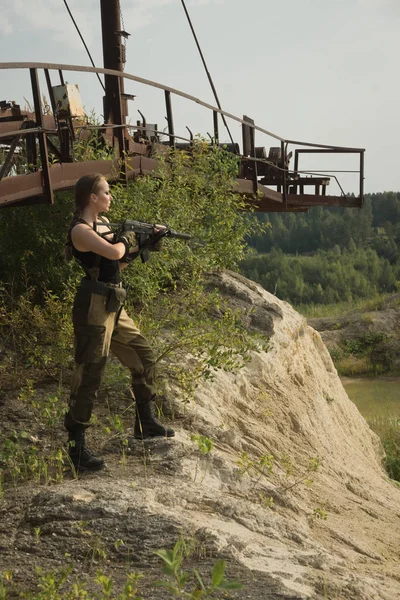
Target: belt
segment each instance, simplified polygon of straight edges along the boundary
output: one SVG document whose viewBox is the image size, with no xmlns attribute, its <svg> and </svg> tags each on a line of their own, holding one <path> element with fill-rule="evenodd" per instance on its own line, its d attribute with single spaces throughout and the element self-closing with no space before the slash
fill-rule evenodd
<svg viewBox="0 0 400 600">
<path fill-rule="evenodd" d="M 89 291 L 96 294 L 101 295 L 108 297 L 110 293 L 110 288 L 122 288 L 122 283 L 115 284 L 113 283 L 96 281 L 87 279 L 82 279 L 79 288 Z"/>
<path fill-rule="evenodd" d="M 122 282 L 120 282 L 116 284 L 109 282 L 101 282 L 99 283 L 103 283 L 109 287 L 116 288 L 121 288 L 123 287 Z"/>
</svg>

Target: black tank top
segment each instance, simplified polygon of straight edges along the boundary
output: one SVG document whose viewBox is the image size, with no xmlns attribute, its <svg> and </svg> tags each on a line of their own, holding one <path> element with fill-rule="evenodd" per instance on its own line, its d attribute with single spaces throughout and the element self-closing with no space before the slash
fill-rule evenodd
<svg viewBox="0 0 400 600">
<path fill-rule="evenodd" d="M 120 278 L 119 261 L 117 260 L 112 260 L 102 256 L 98 264 L 99 272 L 98 281 L 108 283 L 119 284 L 121 280 Z M 96 260 L 98 260 L 98 255 L 91 251 L 78 251 L 73 245 L 71 239 L 72 251 L 73 255 L 84 268 L 89 270 L 96 266 Z M 91 279 L 89 273 L 86 273 L 85 279 Z M 82 219 L 77 222 L 84 223 L 90 225 Z M 96 227 L 93 223 L 93 230 L 96 231 Z M 104 238 L 107 241 L 112 242 Z"/>
</svg>

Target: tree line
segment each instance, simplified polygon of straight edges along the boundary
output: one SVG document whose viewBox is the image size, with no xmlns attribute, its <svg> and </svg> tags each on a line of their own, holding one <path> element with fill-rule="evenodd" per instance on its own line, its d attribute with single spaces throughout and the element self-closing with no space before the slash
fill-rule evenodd
<svg viewBox="0 0 400 600">
<path fill-rule="evenodd" d="M 295 304 L 326 304 L 372 297 L 378 293 L 393 292 L 400 288 L 400 193 L 385 192 L 367 195 L 362 209 L 316 207 L 305 213 L 280 213 L 258 214 L 255 218 L 265 226 L 264 232 L 249 236 L 250 252 L 240 265 L 244 275 L 257 282 L 280 298 Z"/>
</svg>

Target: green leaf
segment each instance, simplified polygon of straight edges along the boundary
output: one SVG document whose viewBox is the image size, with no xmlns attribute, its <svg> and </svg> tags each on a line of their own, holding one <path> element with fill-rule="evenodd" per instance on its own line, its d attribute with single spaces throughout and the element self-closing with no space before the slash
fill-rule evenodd
<svg viewBox="0 0 400 600">
<path fill-rule="evenodd" d="M 226 565 L 226 562 L 223 560 L 218 560 L 215 564 L 213 568 L 212 575 L 212 583 L 214 587 L 218 587 L 223 579 Z"/>
<path fill-rule="evenodd" d="M 203 592 L 204 590 L 205 593 L 206 589 L 204 585 L 203 581 L 198 570 L 196 569 L 194 569 L 194 573 L 197 579 L 198 580 L 202 590 Z"/>
<path fill-rule="evenodd" d="M 240 583 L 235 581 L 229 581 L 223 580 L 218 586 L 219 589 L 242 589 L 243 587 L 244 586 Z"/>
<path fill-rule="evenodd" d="M 168 589 L 170 592 L 176 594 L 174 595 L 178 595 L 179 593 L 179 589 L 170 583 L 159 580 L 157 582 L 156 580 L 153 584 L 154 587 L 160 587 Z"/>
<path fill-rule="evenodd" d="M 174 558 L 172 551 L 160 549 L 160 550 L 155 551 L 154 554 L 158 555 L 164 562 L 170 565 L 172 565 Z"/>
<path fill-rule="evenodd" d="M 163 568 L 163 573 L 167 574 L 166 575 L 174 577 L 175 575 L 175 570 L 173 566 L 166 564 L 165 564 Z"/>
<path fill-rule="evenodd" d="M 190 574 L 186 572 L 182 572 L 181 574 L 177 575 L 177 580 L 181 588 L 183 588 L 188 580 L 190 576 Z"/>
</svg>

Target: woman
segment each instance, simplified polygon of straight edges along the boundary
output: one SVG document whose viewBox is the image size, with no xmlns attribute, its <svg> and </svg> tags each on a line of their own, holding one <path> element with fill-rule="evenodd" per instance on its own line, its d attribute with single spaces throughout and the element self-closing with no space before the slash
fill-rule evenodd
<svg viewBox="0 0 400 600">
<path fill-rule="evenodd" d="M 73 322 L 75 338 L 75 370 L 72 377 L 69 407 L 64 423 L 69 435 L 69 457 L 77 470 L 96 470 L 104 467 L 104 461 L 92 455 L 86 447 L 85 431 L 89 423 L 110 349 L 132 373 L 132 389 L 136 402 L 136 414 L 134 437 L 142 439 L 149 437 L 162 436 L 171 437 L 175 435 L 173 430 L 162 425 L 153 415 L 152 404 L 156 396 L 155 383 L 155 357 L 148 343 L 122 307 L 125 294 L 120 282 L 120 269 L 127 265 L 127 260 L 139 251 L 135 234 L 131 232 L 123 232 L 116 240 L 107 225 L 108 219 L 99 215 L 109 210 L 112 198 L 106 178 L 99 174 L 91 174 L 80 178 L 75 187 L 75 210 L 68 233 L 67 259 L 76 258 L 87 274 L 78 288 L 73 305 Z M 98 224 L 100 218 L 103 224 Z"/>
</svg>

